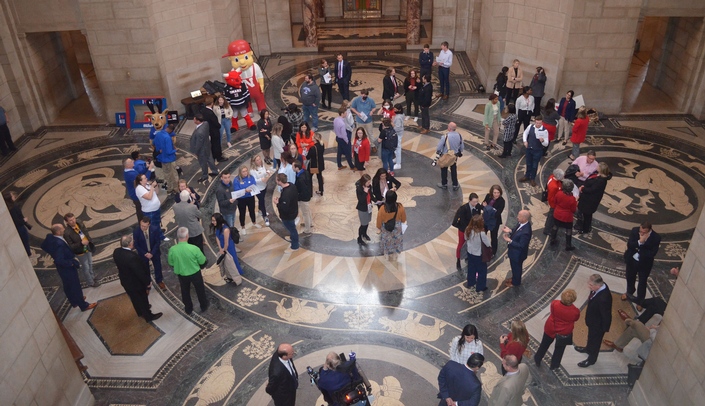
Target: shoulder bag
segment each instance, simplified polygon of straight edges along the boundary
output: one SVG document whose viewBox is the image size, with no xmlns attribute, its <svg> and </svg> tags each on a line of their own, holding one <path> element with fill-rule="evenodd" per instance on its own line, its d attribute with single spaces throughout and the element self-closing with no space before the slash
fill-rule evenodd
<svg viewBox="0 0 705 406">
<path fill-rule="evenodd" d="M 553 306 L 555 302 L 552 302 L 550 310 L 551 310 L 551 313 L 554 317 L 553 322 L 554 320 L 554 330 L 556 337 L 556 344 L 568 345 L 572 345 L 572 336 L 570 335 L 566 335 L 558 334 L 557 331 L 555 323 L 555 317 L 554 310 Z"/>
<path fill-rule="evenodd" d="M 392 219 L 385 222 L 384 225 L 385 230 L 392 232 L 394 231 L 396 223 L 396 218 L 399 211 L 399 205 L 397 202 L 397 209 L 394 214 L 394 216 Z"/>
<path fill-rule="evenodd" d="M 447 152 L 441 156 L 438 160 L 438 166 L 441 168 L 447 168 L 455 164 L 457 160 L 457 157 L 454 151 L 449 148 L 448 137 L 446 134 L 445 144 L 447 149 Z"/>
<path fill-rule="evenodd" d="M 546 189 L 542 191 L 541 197 L 541 201 L 543 202 L 547 202 L 548 200 L 548 186 L 553 180 L 553 178 L 550 178 L 546 185 Z"/>
<path fill-rule="evenodd" d="M 311 174 L 318 174 L 319 172 L 319 168 L 317 167 L 309 167 L 309 170 Z M 317 147 L 314 143 L 314 146 L 315 150 L 311 150 L 312 153 L 316 154 L 317 159 L 318 157 L 318 154 Z M 318 158 L 316 164 L 317 166 L 319 165 Z"/>
<path fill-rule="evenodd" d="M 486 246 L 482 240 L 481 238 L 481 260 L 483 263 L 487 263 L 491 260 L 493 255 L 491 246 Z"/>
</svg>

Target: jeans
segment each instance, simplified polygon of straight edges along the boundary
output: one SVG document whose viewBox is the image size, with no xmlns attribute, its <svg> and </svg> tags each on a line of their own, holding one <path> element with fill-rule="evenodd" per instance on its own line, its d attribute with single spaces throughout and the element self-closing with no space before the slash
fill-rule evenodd
<svg viewBox="0 0 705 406">
<path fill-rule="evenodd" d="M 449 76 L 450 68 L 440 67 L 439 65 L 438 73 L 440 84 L 440 93 L 443 95 L 449 95 L 449 87 L 450 83 L 449 80 Z"/>
<path fill-rule="evenodd" d="M 486 284 L 487 280 L 487 264 L 481 261 L 481 256 L 477 256 L 468 254 L 468 269 L 467 280 L 468 288 L 476 285 L 476 291 L 479 292 L 483 291 L 487 288 Z"/>
<path fill-rule="evenodd" d="M 337 147 L 337 165 L 339 169 L 342 165 L 341 160 L 341 156 L 345 155 L 350 168 L 353 168 L 353 165 L 351 157 L 351 148 L 349 143 L 344 142 L 340 139 L 336 137 Z"/>
<path fill-rule="evenodd" d="M 574 158 L 578 158 L 580 155 L 580 143 L 573 143 L 572 146 L 572 155 Z"/>
<path fill-rule="evenodd" d="M 160 210 L 156 210 L 158 211 L 148 212 L 143 212 L 143 215 L 149 217 L 150 219 L 151 224 L 155 224 L 160 226 L 161 228 L 161 215 Z"/>
<path fill-rule="evenodd" d="M 451 177 L 451 178 L 453 186 L 457 186 L 459 183 L 458 184 L 457 171 L 457 164 L 454 164 L 448 168 L 441 168 L 441 182 L 443 185 L 447 185 L 447 178 L 448 170 L 450 167 Z"/>
<path fill-rule="evenodd" d="M 235 213 L 234 211 L 231 213 L 221 213 L 229 227 L 233 227 L 234 225 L 235 217 Z"/>
<path fill-rule="evenodd" d="M 526 151 L 526 170 L 525 177 L 530 180 L 534 180 L 536 176 L 538 165 L 543 154 L 543 148 L 528 148 Z"/>
<path fill-rule="evenodd" d="M 398 144 L 395 153 L 396 154 L 394 160 L 395 164 L 401 166 L 402 150 L 402 141 L 403 135 L 399 133 L 398 134 Z"/>
<path fill-rule="evenodd" d="M 290 248 L 293 250 L 299 249 L 299 237 L 298 232 L 296 228 L 295 220 L 281 220 L 286 229 L 290 232 L 291 244 Z"/>
<path fill-rule="evenodd" d="M 229 144 L 231 141 L 231 136 L 232 118 L 222 118 L 221 123 L 220 133 L 222 138 L 223 133 L 225 133 L 226 139 L 226 140 Z"/>
<path fill-rule="evenodd" d="M 382 157 L 382 161 L 383 167 L 385 170 L 392 171 L 394 170 L 394 161 L 393 163 L 394 150 L 391 150 L 383 148 L 381 149 Z"/>
<path fill-rule="evenodd" d="M 302 107 L 303 113 L 303 117 L 304 121 L 310 124 L 312 130 L 318 128 L 318 106 L 309 106 L 303 105 Z"/>
<path fill-rule="evenodd" d="M 81 265 L 81 271 L 84 277 L 87 284 L 91 286 L 95 283 L 94 278 L 94 274 L 92 264 L 93 266 L 92 259 L 92 255 L 90 251 L 88 251 L 81 255 L 76 256 L 79 261 Z"/>
</svg>

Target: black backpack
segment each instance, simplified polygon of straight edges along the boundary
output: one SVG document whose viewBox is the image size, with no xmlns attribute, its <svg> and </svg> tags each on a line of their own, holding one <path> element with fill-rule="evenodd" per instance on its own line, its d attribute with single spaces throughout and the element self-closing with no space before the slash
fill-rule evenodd
<svg viewBox="0 0 705 406">
<path fill-rule="evenodd" d="M 230 227 L 230 237 L 232 241 L 236 244 L 238 244 L 240 241 L 240 234 L 237 228 L 233 227 Z"/>
<path fill-rule="evenodd" d="M 394 217 L 390 220 L 389 220 L 384 223 L 384 227 L 387 231 L 391 232 L 395 230 L 396 220 L 397 214 L 399 210 L 399 205 L 397 202 L 397 209 L 395 212 Z"/>
</svg>

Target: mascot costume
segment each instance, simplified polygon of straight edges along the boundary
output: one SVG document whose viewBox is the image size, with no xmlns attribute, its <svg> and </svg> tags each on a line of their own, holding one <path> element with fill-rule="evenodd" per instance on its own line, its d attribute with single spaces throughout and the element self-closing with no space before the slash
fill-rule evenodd
<svg viewBox="0 0 705 406">
<path fill-rule="evenodd" d="M 252 120 L 248 112 L 248 107 L 250 100 L 250 94 L 247 85 L 242 81 L 240 72 L 233 70 L 225 74 L 223 74 L 226 84 L 223 95 L 228 101 L 233 110 L 233 115 L 235 119 L 232 122 L 232 127 L 235 131 L 239 130 L 239 126 L 238 121 L 239 117 L 244 118 L 250 130 L 256 130 L 256 125 Z"/>
<path fill-rule="evenodd" d="M 251 97 L 255 102 L 260 113 L 266 109 L 266 105 L 264 95 L 264 80 L 263 73 L 259 65 L 254 62 L 253 53 L 247 41 L 243 40 L 235 40 L 228 45 L 228 54 L 221 56 L 230 60 L 232 68 L 240 73 L 242 79 L 247 86 Z"/>
<path fill-rule="evenodd" d="M 154 140 L 157 134 L 157 133 L 164 132 L 170 136 L 174 148 L 176 145 L 176 135 L 173 125 L 167 125 L 168 121 L 167 111 L 163 110 L 161 99 L 148 100 L 147 104 L 146 104 L 151 113 L 145 116 L 149 119 L 152 125 L 150 132 L 150 145 L 153 151 L 152 155 L 156 167 L 162 169 L 162 163 L 157 159 L 158 153 L 154 147 Z M 175 169 L 179 177 L 181 177 L 183 173 L 181 166 L 175 165 Z M 158 179 L 157 183 L 164 183 L 163 179 Z M 166 175 L 167 178 L 169 174 L 160 173 L 160 175 Z M 135 163 L 137 166 L 137 161 Z"/>
</svg>

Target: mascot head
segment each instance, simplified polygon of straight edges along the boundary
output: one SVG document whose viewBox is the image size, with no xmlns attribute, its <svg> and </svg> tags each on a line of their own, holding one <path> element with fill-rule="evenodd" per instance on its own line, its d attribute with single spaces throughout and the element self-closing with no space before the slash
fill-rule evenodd
<svg viewBox="0 0 705 406">
<path fill-rule="evenodd" d="M 167 122 L 167 117 L 166 112 L 162 112 L 162 100 L 158 99 L 147 101 L 147 106 L 150 110 L 151 114 L 146 115 L 150 120 L 153 127 L 156 131 L 160 131 L 166 126 Z M 154 110 L 156 106 L 156 111 Z"/>
<path fill-rule="evenodd" d="M 230 72 L 223 74 L 223 76 L 225 80 L 228 85 L 237 89 L 241 88 L 242 82 L 241 76 L 239 71 L 237 70 L 231 70 Z"/>
<path fill-rule="evenodd" d="M 247 41 L 243 40 L 235 40 L 228 45 L 228 53 L 222 56 L 222 58 L 227 57 L 230 61 L 233 69 L 248 69 L 254 62 L 253 53 Z"/>
</svg>

